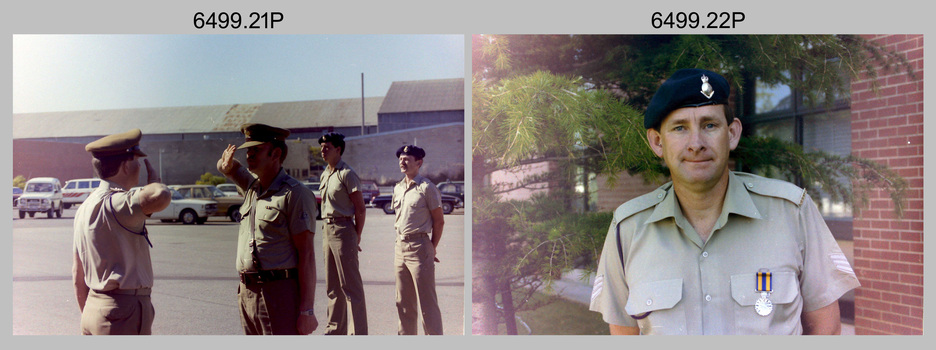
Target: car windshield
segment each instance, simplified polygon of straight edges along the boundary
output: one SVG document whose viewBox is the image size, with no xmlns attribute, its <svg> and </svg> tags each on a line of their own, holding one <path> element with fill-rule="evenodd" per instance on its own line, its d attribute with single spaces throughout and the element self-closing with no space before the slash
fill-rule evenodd
<svg viewBox="0 0 936 350">
<path fill-rule="evenodd" d="M 50 183 L 31 183 L 27 185 L 26 192 L 52 192 L 53 190 L 53 185 Z"/>
<path fill-rule="evenodd" d="M 210 187 L 210 191 L 211 191 L 214 197 L 223 197 L 227 195 L 222 191 L 216 187 Z"/>
<path fill-rule="evenodd" d="M 182 194 L 175 190 L 170 188 L 169 190 L 171 191 L 172 195 L 171 199 L 174 200 L 180 200 L 184 199 L 182 195 Z"/>
</svg>

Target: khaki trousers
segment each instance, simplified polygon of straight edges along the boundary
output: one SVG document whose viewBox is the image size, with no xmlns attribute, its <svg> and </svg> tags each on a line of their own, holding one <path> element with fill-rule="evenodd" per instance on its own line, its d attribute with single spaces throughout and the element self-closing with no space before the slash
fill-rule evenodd
<svg viewBox="0 0 936 350">
<path fill-rule="evenodd" d="M 324 225 L 324 250 L 326 273 L 326 294 L 329 300 L 326 318 L 328 322 L 323 332 L 327 335 L 366 335 L 368 331 L 366 309 L 363 283 L 359 268 L 357 234 L 353 222 L 347 221 Z"/>
<path fill-rule="evenodd" d="M 299 314 L 299 306 L 300 302 L 298 278 L 285 279 L 248 285 L 239 283 L 238 297 L 242 326 L 246 335 L 299 335 L 297 325 Z"/>
<path fill-rule="evenodd" d="M 398 335 L 417 335 L 418 310 L 421 310 L 424 332 L 428 335 L 442 335 L 442 321 L 435 288 L 434 265 L 435 250 L 428 235 L 424 234 L 414 238 L 402 239 L 398 236 L 395 245 L 396 301 L 399 317 Z"/>
<path fill-rule="evenodd" d="M 80 326 L 82 334 L 87 335 L 151 335 L 155 312 L 149 295 L 121 295 L 103 294 L 91 290 L 89 294 L 82 312 Z"/>
</svg>

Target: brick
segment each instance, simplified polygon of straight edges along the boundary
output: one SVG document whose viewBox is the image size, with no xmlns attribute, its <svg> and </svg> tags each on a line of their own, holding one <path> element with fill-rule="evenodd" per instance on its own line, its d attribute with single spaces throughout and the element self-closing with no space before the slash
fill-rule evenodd
<svg viewBox="0 0 936 350">
<path fill-rule="evenodd" d="M 923 283 L 923 276 L 919 275 L 909 274 L 904 274 L 899 276 L 899 281 L 902 283 L 906 283 L 914 285 L 922 285 Z"/>
</svg>

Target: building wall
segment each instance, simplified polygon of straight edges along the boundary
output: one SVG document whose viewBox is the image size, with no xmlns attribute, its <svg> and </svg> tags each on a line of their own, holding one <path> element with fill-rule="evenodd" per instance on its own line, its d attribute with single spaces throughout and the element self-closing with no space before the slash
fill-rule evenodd
<svg viewBox="0 0 936 350">
<path fill-rule="evenodd" d="M 923 135 L 923 35 L 886 35 L 866 37 L 906 56 L 916 72 L 918 80 L 911 80 L 905 72 L 880 72 L 877 80 L 879 91 L 871 91 L 870 79 L 853 80 L 851 88 L 852 138 L 852 151 L 854 155 L 876 161 L 894 170 L 908 181 L 906 209 L 902 219 L 897 219 L 888 193 L 877 191 L 870 194 L 870 205 L 854 215 L 854 267 L 862 285 L 855 293 L 855 334 L 923 334 Z"/>
<path fill-rule="evenodd" d="M 400 113 L 387 113 L 378 115 L 379 132 L 387 132 L 428 126 L 449 123 L 464 122 L 464 110 L 459 110 L 455 111 L 410 112 Z"/>
<path fill-rule="evenodd" d="M 13 140 L 12 144 L 13 158 L 12 173 L 11 178 L 21 175 L 28 179 L 36 177 L 56 177 L 64 184 L 67 180 L 79 178 L 92 178 L 94 171 L 91 163 L 92 157 L 84 148 L 85 144 L 52 142 L 28 140 Z"/>
<path fill-rule="evenodd" d="M 652 191 L 670 180 L 667 178 L 661 178 L 657 183 L 648 182 L 641 176 L 631 176 L 623 172 L 615 179 L 613 187 L 609 181 L 608 176 L 602 175 L 597 177 L 597 183 L 599 190 L 597 198 L 597 211 L 613 211 L 619 206 L 629 200 Z"/>
<path fill-rule="evenodd" d="M 398 148 L 405 145 L 414 144 L 426 150 L 426 155 L 420 174 L 439 181 L 449 179 L 454 181 L 464 179 L 465 156 L 464 149 L 464 123 L 454 123 L 444 125 L 363 136 L 346 139 L 347 148 L 342 158 L 346 162 L 355 170 L 361 179 L 374 181 L 381 185 L 391 184 L 403 179 L 395 153 Z"/>
</svg>

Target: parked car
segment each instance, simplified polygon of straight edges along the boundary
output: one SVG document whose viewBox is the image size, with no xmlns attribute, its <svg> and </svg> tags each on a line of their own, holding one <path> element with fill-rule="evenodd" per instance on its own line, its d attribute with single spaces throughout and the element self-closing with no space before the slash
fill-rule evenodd
<svg viewBox="0 0 936 350">
<path fill-rule="evenodd" d="M 456 208 L 464 207 L 465 202 L 465 198 L 464 181 L 447 181 L 438 184 L 437 186 L 442 194 L 454 196 L 459 198 L 459 202 L 456 206 Z"/>
<path fill-rule="evenodd" d="M 13 206 L 15 207 L 17 204 L 17 199 L 22 195 L 23 191 L 23 190 L 18 187 L 13 186 Z"/>
<path fill-rule="evenodd" d="M 371 202 L 374 207 L 382 209 L 386 214 L 395 214 L 395 209 L 392 203 L 392 195 L 381 195 L 374 198 Z M 441 197 L 442 202 L 441 206 L 444 214 L 449 214 L 453 212 L 456 205 L 460 201 L 458 197 L 442 194 Z"/>
<path fill-rule="evenodd" d="M 178 221 L 184 224 L 203 224 L 207 221 L 208 217 L 214 215 L 217 211 L 217 202 L 213 200 L 199 199 L 186 199 L 176 189 L 169 188 L 172 195 L 171 202 L 168 207 L 161 211 L 152 214 L 149 219 L 158 219 L 163 222 L 173 222 Z M 131 190 L 138 190 L 143 187 L 136 187 Z"/>
<path fill-rule="evenodd" d="M 363 197 L 365 203 L 371 203 L 372 199 L 380 195 L 380 191 L 377 185 L 374 181 L 361 181 L 361 190 Z"/>
<path fill-rule="evenodd" d="M 219 216 L 227 216 L 232 222 L 238 222 L 240 218 L 240 209 L 244 201 L 244 197 L 240 196 L 231 196 L 226 194 L 214 185 L 172 185 L 168 187 L 175 189 L 185 198 L 211 200 L 217 202 L 217 211 L 212 215 Z"/>
<path fill-rule="evenodd" d="M 88 196 L 92 192 L 100 186 L 103 181 L 101 179 L 93 178 L 88 179 L 75 179 L 66 181 L 66 182 L 63 188 L 63 198 L 64 208 L 68 209 L 73 205 L 80 205 Z"/>
<path fill-rule="evenodd" d="M 318 182 L 303 182 L 304 185 L 312 191 L 315 196 L 316 200 L 317 211 L 318 213 L 316 218 L 320 220 L 321 218 L 321 205 L 322 199 L 319 188 L 321 184 Z"/>
<path fill-rule="evenodd" d="M 47 177 L 39 177 L 31 179 L 26 183 L 24 193 L 17 199 L 17 207 L 19 211 L 19 216 L 22 220 L 28 214 L 31 218 L 38 212 L 47 212 L 48 218 L 61 217 L 63 209 L 63 200 L 61 184 L 57 178 Z"/>
<path fill-rule="evenodd" d="M 216 185 L 216 187 L 227 195 L 232 196 L 244 196 L 239 191 L 236 185 L 234 184 L 227 183 L 223 183 L 223 184 Z"/>
</svg>

